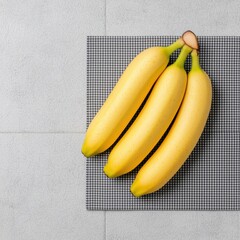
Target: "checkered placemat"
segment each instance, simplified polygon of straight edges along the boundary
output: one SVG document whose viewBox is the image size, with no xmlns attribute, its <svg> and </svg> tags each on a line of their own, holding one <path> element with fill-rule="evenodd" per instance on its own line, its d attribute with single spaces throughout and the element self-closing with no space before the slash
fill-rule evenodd
<svg viewBox="0 0 240 240">
<path fill-rule="evenodd" d="M 240 37 L 199 37 L 201 50 L 200 55 L 200 62 L 202 67 L 209 75 L 212 81 L 213 89 L 213 100 L 211 112 L 205 130 L 193 152 L 185 164 L 168 184 L 158 192 L 138 198 L 133 197 L 129 189 L 140 166 L 130 173 L 116 179 L 109 179 L 104 175 L 103 170 L 109 151 L 92 158 L 87 159 L 87 181 L 86 204 L 88 210 L 240 210 Z M 153 46 L 166 46 L 175 41 L 177 37 L 92 37 L 87 38 L 87 126 L 104 102 L 129 62 L 143 49 Z M 170 63 L 176 58 L 179 51 L 172 55 Z M 189 70 L 190 62 L 188 58 L 185 70 Z"/>
</svg>

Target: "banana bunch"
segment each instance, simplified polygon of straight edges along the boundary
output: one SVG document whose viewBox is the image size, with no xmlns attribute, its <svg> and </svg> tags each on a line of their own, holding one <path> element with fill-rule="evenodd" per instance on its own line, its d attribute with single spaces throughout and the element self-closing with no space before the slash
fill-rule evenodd
<svg viewBox="0 0 240 240">
<path fill-rule="evenodd" d="M 198 43 L 197 38 L 193 32 L 187 31 L 174 43 L 167 47 L 153 47 L 145 50 L 135 57 L 126 69 L 104 104 L 92 121 L 87 131 L 82 148 L 82 153 L 87 157 L 95 155 L 105 151 L 115 142 L 128 124 L 138 109 L 149 92 L 151 93 L 141 111 L 131 126 L 114 147 L 109 155 L 108 160 L 104 168 L 104 173 L 110 178 L 118 177 L 131 171 L 138 166 L 151 151 L 163 136 L 166 131 L 172 122 L 170 130 L 158 149 L 148 160 L 139 171 L 131 187 L 132 194 L 137 197 L 157 191 L 165 185 L 175 174 L 184 163 L 196 145 L 202 133 L 210 111 L 212 95 L 211 81 L 208 76 L 201 68 L 199 64 L 198 49 Z M 170 54 L 179 48 L 183 48 L 175 62 L 169 66 L 168 65 Z M 190 72 L 187 74 L 184 68 L 184 64 L 187 57 L 191 52 L 192 66 Z"/>
</svg>

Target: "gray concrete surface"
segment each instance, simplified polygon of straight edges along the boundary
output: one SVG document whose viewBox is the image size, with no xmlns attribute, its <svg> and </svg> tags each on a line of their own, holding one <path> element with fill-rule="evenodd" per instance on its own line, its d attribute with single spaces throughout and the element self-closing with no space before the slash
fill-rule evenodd
<svg viewBox="0 0 240 240">
<path fill-rule="evenodd" d="M 85 159 L 79 152 L 85 130 L 86 120 L 86 35 L 178 35 L 190 28 L 199 35 L 240 35 L 240 17 L 239 12 L 240 2 L 236 0 L 228 1 L 193 1 L 125 0 L 121 1 L 111 0 L 57 0 L 37 1 L 25 0 L 20 1 L 0 0 L 0 82 L 0 154 L 1 158 L 0 175 L 0 239 L 9 240 L 34 240 L 109 239 L 113 240 L 152 239 L 203 239 L 234 240 L 240 238 L 240 212 L 163 212 L 90 212 L 85 210 Z"/>
<path fill-rule="evenodd" d="M 84 134 L 41 133 L 13 134 L 0 134 L 0 150 L 1 156 L 0 179 L 0 240 L 10 240 L 57 239 L 97 239 L 95 240 L 104 239 L 104 212 L 85 211 L 85 158 L 79 154 L 79 147 L 82 142 Z"/>
<path fill-rule="evenodd" d="M 164 239 L 174 240 L 172 239 L 183 240 L 234 240 L 239 239 L 240 234 L 239 223 L 239 212 L 229 212 L 191 211 L 187 212 L 181 211 L 171 211 L 173 212 L 165 211 L 147 211 L 125 212 L 116 212 L 107 212 L 106 224 L 107 224 L 106 232 L 107 240 L 117 239 L 118 240 L 136 240 L 134 239 L 143 240 L 149 239 L 154 240 Z"/>
</svg>

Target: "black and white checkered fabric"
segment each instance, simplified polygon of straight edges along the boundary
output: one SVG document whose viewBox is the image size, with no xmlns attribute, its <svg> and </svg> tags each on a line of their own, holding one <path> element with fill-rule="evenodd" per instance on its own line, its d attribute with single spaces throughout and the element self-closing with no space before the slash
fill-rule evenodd
<svg viewBox="0 0 240 240">
<path fill-rule="evenodd" d="M 200 47 L 200 60 L 202 68 L 208 73 L 212 81 L 213 89 L 213 100 L 211 112 L 205 130 L 193 152 L 185 164 L 168 184 L 158 192 L 138 198 L 133 197 L 130 191 L 130 187 L 139 168 L 124 176 L 114 179 L 109 179 L 104 175 L 103 170 L 109 151 L 92 158 L 87 159 L 87 181 L 86 204 L 88 210 L 240 210 L 240 37 L 199 37 Z M 174 42 L 178 37 L 92 37 L 87 38 L 87 126 L 89 124 L 109 94 L 122 73 L 129 63 L 138 53 L 146 48 L 157 45 L 165 46 Z M 190 56 L 186 63 L 186 70 L 189 71 L 190 61 Z M 170 63 L 176 59 L 178 52 L 172 55 Z"/>
</svg>

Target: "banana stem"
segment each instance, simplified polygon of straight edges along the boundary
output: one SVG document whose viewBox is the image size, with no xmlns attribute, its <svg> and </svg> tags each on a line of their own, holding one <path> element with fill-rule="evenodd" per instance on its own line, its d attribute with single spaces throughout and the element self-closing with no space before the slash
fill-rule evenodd
<svg viewBox="0 0 240 240">
<path fill-rule="evenodd" d="M 180 54 L 174 64 L 180 67 L 184 67 L 184 64 L 186 59 L 188 55 L 192 50 L 193 49 L 188 46 L 186 45 L 185 44 L 180 53 Z"/>
<path fill-rule="evenodd" d="M 170 56 L 175 50 L 176 50 L 180 48 L 184 45 L 184 42 L 182 38 L 179 38 L 177 41 L 167 47 L 165 47 L 165 49 Z"/>
<path fill-rule="evenodd" d="M 196 50 L 193 50 L 191 54 L 192 59 L 192 63 L 191 70 L 197 70 L 201 69 L 199 62 L 199 58 L 198 53 Z"/>
</svg>

